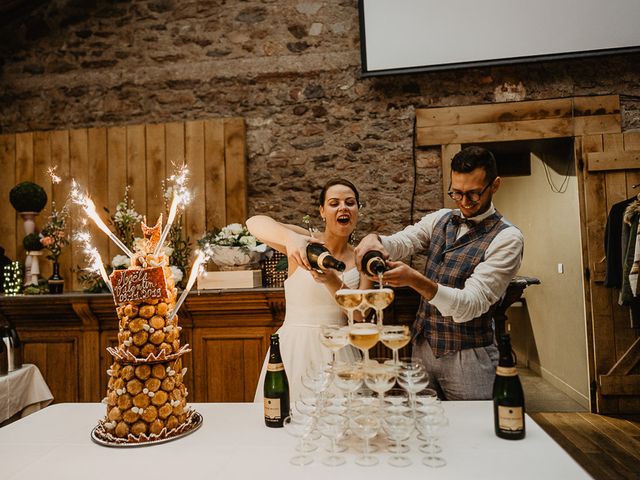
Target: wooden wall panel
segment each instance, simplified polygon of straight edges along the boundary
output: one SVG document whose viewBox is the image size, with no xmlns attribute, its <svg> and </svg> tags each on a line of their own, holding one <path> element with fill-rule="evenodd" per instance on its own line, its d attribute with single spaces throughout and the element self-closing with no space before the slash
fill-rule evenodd
<svg viewBox="0 0 640 480">
<path fill-rule="evenodd" d="M 190 180 L 192 195 L 191 203 L 186 210 L 184 217 L 186 235 L 193 241 L 201 237 L 206 230 L 206 221 L 205 208 L 206 196 L 205 177 L 206 178 L 204 121 L 191 121 L 186 123 L 185 134 L 185 163 L 189 169 L 191 175 Z"/>
<path fill-rule="evenodd" d="M 185 232 L 193 244 L 208 229 L 246 220 L 247 209 L 245 125 L 243 119 L 233 118 L 159 124 L 118 126 L 45 132 L 32 132 L 0 135 L 0 195 L 5 198 L 16 183 L 23 181 L 35 181 L 45 189 L 50 201 L 56 200 L 57 208 L 62 208 L 67 198 L 72 177 L 90 195 L 101 218 L 108 224 L 109 219 L 105 207 L 113 214 L 118 203 L 123 199 L 126 186 L 131 185 L 130 196 L 138 212 L 148 216 L 148 223 L 155 222 L 159 213 L 164 210 L 162 195 L 162 181 L 175 173 L 185 163 L 190 170 L 190 187 L 194 197 L 185 214 Z M 0 214 L 0 244 L 11 259 L 25 260 L 22 242 L 24 236 L 23 221 L 9 205 Z M 120 250 L 89 221 L 85 228 L 84 216 L 71 204 L 70 233 L 84 228 L 89 229 L 106 265 Z M 80 290 L 81 286 L 71 269 L 86 265 L 80 246 L 73 244 L 64 250 L 60 260 L 66 290 Z M 36 218 L 36 228 L 41 230 L 50 212 L 49 203 L 42 214 Z M 53 185 L 47 171 L 48 167 L 56 167 L 56 174 L 62 178 L 61 184 Z M 42 277 L 49 277 L 51 269 L 49 262 L 41 256 Z"/>
<path fill-rule="evenodd" d="M 130 199 L 134 201 L 136 210 L 145 214 L 147 209 L 146 180 L 146 164 L 145 155 L 146 151 L 145 140 L 145 125 L 132 125 L 127 127 L 127 183 L 131 188 L 129 194 Z"/>
<path fill-rule="evenodd" d="M 88 135 L 86 129 L 70 130 L 69 141 L 69 165 L 70 173 L 82 189 L 89 192 L 89 177 L 88 172 L 89 168 L 88 155 Z M 74 232 L 81 230 L 88 230 L 94 237 L 99 235 L 99 230 L 85 220 L 84 216 L 77 214 L 77 210 L 73 210 L 77 215 L 70 215 L 70 229 Z M 72 268 L 80 268 L 85 265 L 86 259 L 81 247 L 72 244 L 70 251 L 62 254 L 71 256 Z M 81 285 L 76 276 L 70 272 L 62 272 L 62 276 L 67 279 L 65 283 L 66 289 L 81 290 Z M 96 207 L 98 211 L 100 207 Z"/>
<path fill-rule="evenodd" d="M 244 120 L 240 118 L 225 119 L 224 127 L 225 145 L 226 150 L 232 152 L 231 159 L 233 160 L 225 163 L 225 180 L 226 192 L 225 197 L 226 211 L 226 215 L 228 223 L 242 223 L 247 216 L 247 187 L 245 179 L 247 166 L 246 163 L 246 145 L 244 133 Z"/>
<path fill-rule="evenodd" d="M 146 179 L 147 213 L 147 219 L 150 224 L 155 224 L 160 214 L 164 212 L 164 203 L 162 185 L 166 177 L 165 172 L 165 128 L 163 124 L 156 124 L 154 125 L 146 125 L 146 168 L 147 174 Z"/>
<path fill-rule="evenodd" d="M 111 127 L 107 129 L 107 146 L 108 168 L 108 202 L 104 205 L 109 211 L 112 216 L 115 213 L 116 207 L 119 202 L 123 200 L 125 191 L 127 184 L 127 131 L 126 127 Z M 121 253 L 120 249 L 110 241 L 108 245 L 109 249 L 108 255 L 103 261 L 109 264 L 114 256 Z M 107 222 L 107 215 L 101 208 L 100 213 L 105 213 L 103 219 Z"/>
<path fill-rule="evenodd" d="M 42 332 L 22 334 L 24 347 L 24 363 L 34 363 L 41 371 L 52 393 L 56 403 L 69 402 L 77 402 L 83 400 L 80 395 L 79 353 L 80 331 L 76 336 L 72 333 L 46 332 L 46 336 Z"/>
<path fill-rule="evenodd" d="M 226 192 L 225 149 L 225 124 L 222 119 L 206 121 L 204 125 L 205 157 L 207 160 L 204 178 L 205 193 L 204 198 L 207 211 L 212 213 L 207 218 L 206 229 L 209 230 L 215 226 L 219 226 L 228 223 L 232 223 L 232 221 L 227 222 L 225 214 Z"/>
<path fill-rule="evenodd" d="M 10 191 L 16 183 L 16 140 L 15 135 L 0 135 L 0 170 L 3 174 L 3 180 L 0 184 L 0 198 L 6 199 L 7 203 L 5 207 L 0 209 L 0 246 L 4 247 L 6 255 L 12 259 L 16 259 L 16 245 L 18 221 L 18 215 L 8 201 Z"/>
<path fill-rule="evenodd" d="M 264 346 L 265 340 L 270 334 L 270 330 L 262 328 L 245 328 L 240 331 L 236 329 L 224 328 L 220 329 L 194 329 L 195 351 L 199 352 L 198 358 L 199 366 L 199 374 L 195 380 L 196 401 L 205 402 L 249 402 L 253 400 L 257 383 L 265 353 Z M 224 361 L 233 357 L 234 362 Z"/>
</svg>

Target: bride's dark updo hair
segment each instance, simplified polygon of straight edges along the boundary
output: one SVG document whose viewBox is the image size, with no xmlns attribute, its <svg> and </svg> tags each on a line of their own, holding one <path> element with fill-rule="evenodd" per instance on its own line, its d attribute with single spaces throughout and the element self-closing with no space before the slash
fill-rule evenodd
<svg viewBox="0 0 640 480">
<path fill-rule="evenodd" d="M 319 205 L 323 207 L 326 197 L 326 193 L 329 188 L 335 185 L 339 185 L 346 186 L 354 192 L 356 200 L 358 207 L 360 207 L 359 194 L 358 190 L 353 183 L 345 179 L 340 178 L 336 178 L 328 181 L 323 187 L 320 193 L 319 200 Z"/>
</svg>

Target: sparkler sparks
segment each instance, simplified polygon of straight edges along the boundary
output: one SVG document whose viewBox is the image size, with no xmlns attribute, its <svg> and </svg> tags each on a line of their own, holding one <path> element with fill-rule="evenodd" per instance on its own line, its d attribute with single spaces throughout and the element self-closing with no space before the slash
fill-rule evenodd
<svg viewBox="0 0 640 480">
<path fill-rule="evenodd" d="M 193 263 L 190 274 L 187 284 L 170 315 L 169 316 L 167 322 L 171 320 L 174 317 L 184 301 L 185 301 L 187 295 L 193 286 L 202 266 L 206 259 L 205 252 L 199 250 L 196 258 Z"/>
<path fill-rule="evenodd" d="M 178 173 L 171 176 L 169 180 L 173 185 L 171 188 L 173 195 L 172 201 L 168 217 L 159 241 L 153 253 L 154 256 L 158 256 L 168 235 L 177 213 L 177 209 L 181 206 L 184 207 L 191 201 L 191 193 L 186 186 L 186 182 L 188 178 L 189 172 L 187 167 L 184 165 L 179 168 Z"/>
<path fill-rule="evenodd" d="M 70 196 L 73 202 L 81 206 L 84 210 L 88 217 L 92 219 L 98 228 L 104 232 L 130 259 L 134 255 L 126 246 L 108 227 L 102 220 L 96 211 L 95 205 L 91 199 L 82 193 L 77 182 L 72 179 L 72 186 Z"/>
<path fill-rule="evenodd" d="M 49 176 L 50 176 L 52 183 L 53 184 L 58 184 L 60 183 L 62 179 L 56 174 L 57 166 L 56 164 L 55 166 L 49 167 L 46 171 Z"/>
<path fill-rule="evenodd" d="M 74 239 L 83 245 L 83 251 L 90 261 L 86 269 L 87 270 L 99 273 L 109 289 L 113 293 L 112 286 L 97 248 L 94 247 L 91 242 L 91 236 L 89 232 L 85 231 L 80 231 L 75 234 Z"/>
</svg>

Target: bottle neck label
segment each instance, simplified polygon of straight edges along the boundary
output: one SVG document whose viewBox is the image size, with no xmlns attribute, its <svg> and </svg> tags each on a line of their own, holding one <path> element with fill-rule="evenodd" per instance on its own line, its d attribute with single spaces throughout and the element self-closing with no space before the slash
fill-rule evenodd
<svg viewBox="0 0 640 480">
<path fill-rule="evenodd" d="M 330 256 L 330 254 L 328 251 L 324 251 L 318 256 L 317 261 L 318 267 L 322 269 L 326 269 L 327 267 L 324 266 L 324 261 L 326 257 Z"/>
<path fill-rule="evenodd" d="M 510 367 L 498 366 L 496 371 L 496 375 L 509 377 L 510 376 L 517 376 L 517 368 L 515 367 Z"/>
<path fill-rule="evenodd" d="M 504 406 L 498 405 L 498 425 L 501 431 L 515 432 L 522 431 L 524 427 L 524 413 L 522 407 Z"/>
<path fill-rule="evenodd" d="M 283 363 L 268 363 L 267 366 L 267 371 L 270 372 L 275 372 L 284 371 L 284 367 Z"/>
</svg>

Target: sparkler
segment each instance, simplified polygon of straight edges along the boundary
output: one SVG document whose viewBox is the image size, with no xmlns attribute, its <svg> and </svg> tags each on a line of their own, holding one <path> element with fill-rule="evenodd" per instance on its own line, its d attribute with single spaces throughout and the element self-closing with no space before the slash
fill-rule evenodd
<svg viewBox="0 0 640 480">
<path fill-rule="evenodd" d="M 177 174 L 172 175 L 169 180 L 174 184 L 172 188 L 173 197 L 168 217 L 165 225 L 161 234 L 160 240 L 156 246 L 153 255 L 157 257 L 160 253 L 174 221 L 177 213 L 177 210 L 180 205 L 184 206 L 188 204 L 191 198 L 190 193 L 185 184 L 189 174 L 187 167 L 183 165 Z"/>
<path fill-rule="evenodd" d="M 87 270 L 98 272 L 109 289 L 113 293 L 112 285 L 106 271 L 97 248 L 93 247 L 91 243 L 91 235 L 85 231 L 79 231 L 74 237 L 74 239 L 80 242 L 83 246 L 84 253 L 91 259 Z"/>
<path fill-rule="evenodd" d="M 129 258 L 132 258 L 134 255 L 127 247 L 108 227 L 102 220 L 96 211 L 95 205 L 89 197 L 80 192 L 79 186 L 75 180 L 72 181 L 71 197 L 74 202 L 82 207 L 89 218 L 93 220 L 97 227 L 105 233 Z"/>
<path fill-rule="evenodd" d="M 185 300 L 187 295 L 193 286 L 199 272 L 201 266 L 207 257 L 203 251 L 199 251 L 197 256 L 193 263 L 188 281 L 186 287 L 183 291 L 174 308 L 167 320 L 168 323 L 176 314 L 182 304 Z"/>
</svg>

